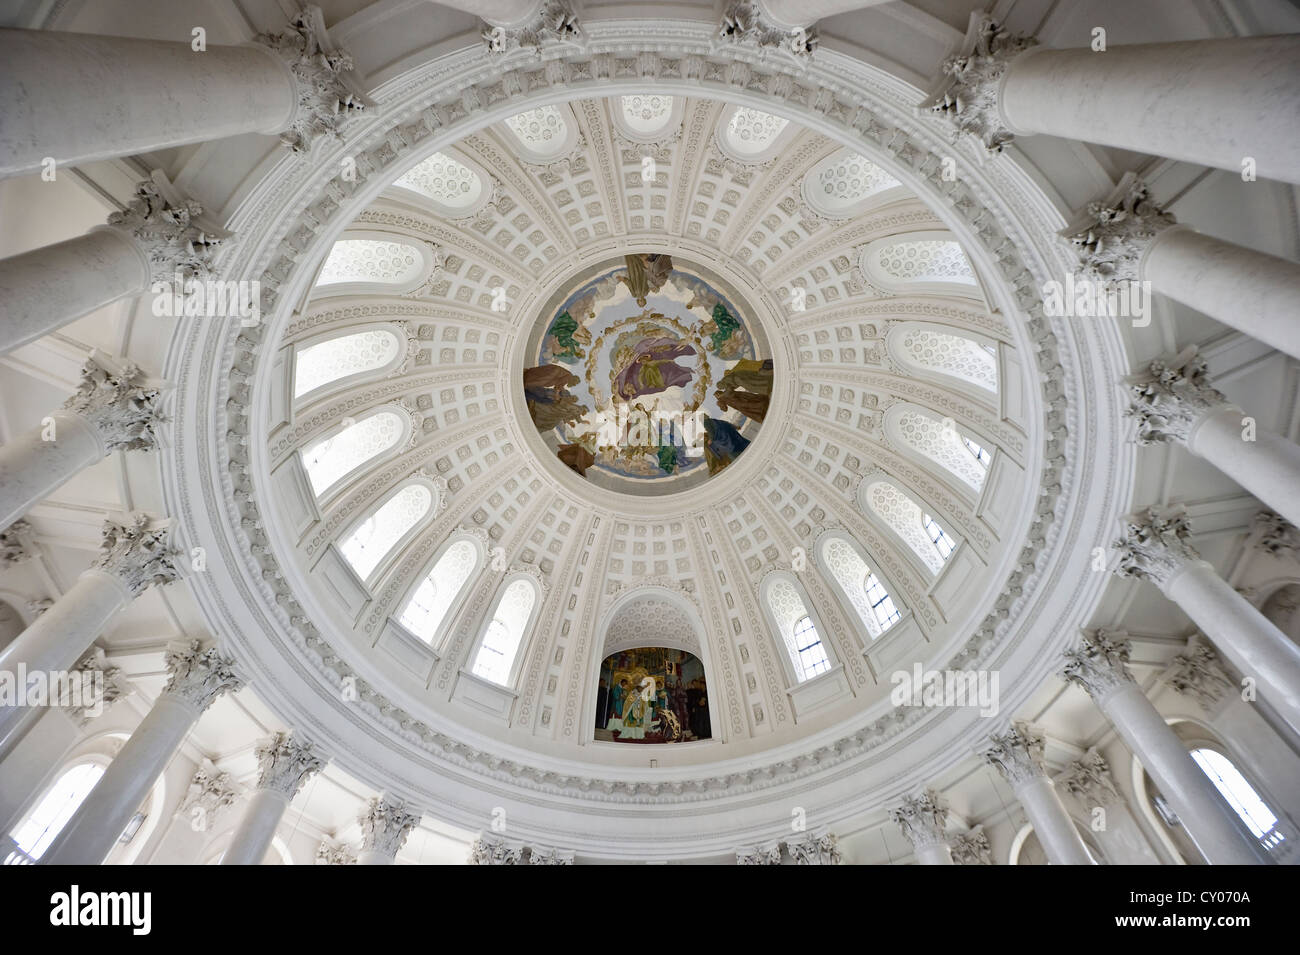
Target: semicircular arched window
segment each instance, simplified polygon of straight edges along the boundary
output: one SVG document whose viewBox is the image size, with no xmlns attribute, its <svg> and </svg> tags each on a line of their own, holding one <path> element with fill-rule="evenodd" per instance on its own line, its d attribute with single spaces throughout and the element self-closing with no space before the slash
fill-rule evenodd
<svg viewBox="0 0 1300 955">
<path fill-rule="evenodd" d="M 478 173 L 453 157 L 444 153 L 435 153 L 418 164 L 394 181 L 394 185 L 416 192 L 449 209 L 455 210 L 468 208 L 474 205 L 483 193 L 483 183 Z"/>
<path fill-rule="evenodd" d="M 82 762 L 64 771 L 22 823 L 11 835 L 21 852 L 33 860 L 39 860 L 104 774 L 105 767 L 95 762 Z"/>
<path fill-rule="evenodd" d="M 376 568 L 397 544 L 431 512 L 434 504 L 434 493 L 423 483 L 413 483 L 401 488 L 359 524 L 340 545 L 340 551 L 363 580 L 368 580 Z"/>
<path fill-rule="evenodd" d="M 953 428 L 947 427 L 940 421 L 915 411 L 906 411 L 898 418 L 898 427 L 901 438 L 915 451 L 943 467 L 977 492 L 981 489 L 986 476 L 990 458 L 987 452 L 973 441 L 961 435 Z"/>
<path fill-rule="evenodd" d="M 804 178 L 803 191 L 804 199 L 817 211 L 833 216 L 846 216 L 872 196 L 901 185 L 899 181 L 859 153 L 845 150 L 825 159 L 812 168 Z"/>
<path fill-rule="evenodd" d="M 620 96 L 620 107 L 623 121 L 628 128 L 638 133 L 650 133 L 662 128 L 668 121 L 674 108 L 674 98 L 670 95 L 656 93 L 627 95 Z"/>
<path fill-rule="evenodd" d="M 922 511 L 921 507 L 893 483 L 878 480 L 868 487 L 866 496 L 868 505 L 872 512 L 901 539 L 933 573 L 938 573 L 953 550 L 951 542 L 935 521 Z"/>
<path fill-rule="evenodd" d="M 415 246 L 407 242 L 373 239 L 343 239 L 334 243 L 316 282 L 317 287 L 357 283 L 404 286 L 418 279 L 425 266 L 424 256 Z"/>
<path fill-rule="evenodd" d="M 399 623 L 412 633 L 430 643 L 434 641 L 452 606 L 464 590 L 478 563 L 478 551 L 469 540 L 458 540 L 447 547 L 434 566 L 409 599 L 399 618 Z"/>
<path fill-rule="evenodd" d="M 756 156 L 767 150 L 788 126 L 789 120 L 765 112 L 747 107 L 739 107 L 733 113 L 728 122 L 725 133 L 726 142 L 734 152 L 742 156 Z"/>
<path fill-rule="evenodd" d="M 383 368 L 396 360 L 401 352 L 402 344 L 394 333 L 386 329 L 370 329 L 329 339 L 303 348 L 295 354 L 294 397 L 298 398 L 326 385 Z"/>
<path fill-rule="evenodd" d="M 476 655 L 472 670 L 475 675 L 503 686 L 508 684 L 514 663 L 537 598 L 536 587 L 528 580 L 517 579 L 507 587 L 498 603 L 492 620 L 486 629 Z"/>
<path fill-rule="evenodd" d="M 403 416 L 391 411 L 379 411 L 318 442 L 303 452 L 303 462 L 315 494 L 319 497 L 362 464 L 397 445 L 405 431 Z"/>
<path fill-rule="evenodd" d="M 949 375 L 992 392 L 998 390 L 997 362 L 994 352 L 982 344 L 967 337 L 908 323 L 891 330 L 890 335 L 898 335 L 897 343 L 898 351 L 904 362 L 921 369 Z"/>
<path fill-rule="evenodd" d="M 900 619 L 901 615 L 888 592 L 852 544 L 840 537 L 830 537 L 823 546 L 824 563 L 840 592 L 853 608 L 869 635 L 874 639 Z"/>
</svg>

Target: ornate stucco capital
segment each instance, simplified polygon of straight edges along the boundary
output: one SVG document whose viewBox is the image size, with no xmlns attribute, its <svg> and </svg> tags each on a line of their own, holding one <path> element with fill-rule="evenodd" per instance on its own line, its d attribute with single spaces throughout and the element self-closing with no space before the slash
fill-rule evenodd
<svg viewBox="0 0 1300 955">
<path fill-rule="evenodd" d="M 1135 682 L 1125 666 L 1130 654 L 1130 645 L 1125 632 L 1100 629 L 1083 630 L 1080 645 L 1065 652 L 1066 663 L 1061 672 L 1063 678 L 1080 686 L 1099 704 L 1112 693 Z"/>
<path fill-rule="evenodd" d="M 1143 370 L 1123 379 L 1131 401 L 1125 415 L 1138 421 L 1135 439 L 1142 446 L 1175 440 L 1186 444 L 1197 426 L 1208 417 L 1233 407 L 1224 395 L 1211 385 L 1206 362 L 1194 346 L 1189 346 L 1175 355 L 1155 359 Z"/>
<path fill-rule="evenodd" d="M 1190 543 L 1190 526 L 1183 508 L 1166 508 L 1150 507 L 1125 517 L 1121 537 L 1112 544 L 1120 552 L 1120 560 L 1114 572 L 1121 576 L 1147 580 L 1163 588 L 1179 573 L 1202 558 Z"/>
<path fill-rule="evenodd" d="M 1148 185 L 1129 171 L 1104 199 L 1089 204 L 1083 214 L 1060 233 L 1074 245 L 1080 257 L 1082 273 L 1089 278 L 1107 283 L 1140 280 L 1143 255 L 1159 235 L 1176 224 L 1174 217 L 1157 206 L 1151 198 Z"/>
<path fill-rule="evenodd" d="M 901 804 L 890 812 L 891 818 L 900 828 L 915 850 L 946 843 L 945 830 L 949 809 L 940 794 L 929 788 L 921 793 L 904 797 Z"/>
<path fill-rule="evenodd" d="M 164 419 L 159 410 L 160 385 L 148 379 L 135 364 L 120 364 L 94 350 L 83 367 L 78 388 L 64 403 L 63 409 L 81 415 L 95 430 L 107 451 L 122 450 L 152 450 L 158 447 L 158 429 Z"/>
</svg>

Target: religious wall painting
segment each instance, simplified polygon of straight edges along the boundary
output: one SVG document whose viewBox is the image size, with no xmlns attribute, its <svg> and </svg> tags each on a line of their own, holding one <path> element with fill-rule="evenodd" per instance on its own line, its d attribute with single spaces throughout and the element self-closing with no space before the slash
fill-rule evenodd
<svg viewBox="0 0 1300 955">
<path fill-rule="evenodd" d="M 602 663 L 597 691 L 595 738 L 601 741 L 632 743 L 656 743 L 687 742 L 712 738 L 704 666 L 696 656 L 686 651 L 664 648 L 636 648 L 610 654 Z"/>
</svg>

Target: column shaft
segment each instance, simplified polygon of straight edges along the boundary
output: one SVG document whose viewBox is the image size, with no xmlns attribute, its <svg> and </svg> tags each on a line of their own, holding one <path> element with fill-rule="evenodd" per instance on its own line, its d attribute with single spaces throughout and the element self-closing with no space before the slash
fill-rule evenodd
<svg viewBox="0 0 1300 955">
<path fill-rule="evenodd" d="M 288 796 L 277 790 L 259 787 L 254 793 L 221 861 L 221 865 L 260 865 L 270 847 L 280 822 L 289 803 Z"/>
<path fill-rule="evenodd" d="M 0 447 L 0 527 L 8 526 L 76 474 L 105 457 L 107 450 L 96 431 L 84 417 L 74 412 L 57 411 L 52 414 L 55 440 L 44 440 L 47 433 L 45 425 L 33 428 Z"/>
<path fill-rule="evenodd" d="M 363 849 L 357 854 L 356 865 L 391 865 L 395 864 L 395 858 L 380 851 Z"/>
<path fill-rule="evenodd" d="M 1300 734 L 1300 648 L 1216 573 L 1211 565 L 1198 560 L 1173 577 L 1163 586 L 1164 593 L 1183 610 L 1239 672 L 1256 680 L 1261 695 L 1296 732 Z"/>
<path fill-rule="evenodd" d="M 0 260 L 0 354 L 20 347 L 117 300 L 141 294 L 149 289 L 150 271 L 146 258 L 132 238 L 115 229 L 99 227 L 84 235 Z"/>
<path fill-rule="evenodd" d="M 1015 794 L 1021 803 L 1050 862 L 1057 865 L 1094 865 L 1095 861 L 1084 843 L 1050 779 L 1039 775 L 1031 777 L 1015 787 Z"/>
<path fill-rule="evenodd" d="M 295 106 L 295 88 L 291 73 L 270 51 L 248 46 L 212 46 L 198 53 L 187 43 L 56 32 L 0 29 L 0 87 L 8 91 L 0 101 L 0 177 L 38 170 L 44 157 L 52 157 L 62 165 L 146 152 L 249 132 L 277 133 L 289 125 Z"/>
<path fill-rule="evenodd" d="M 1256 428 L 1253 441 L 1243 440 L 1243 416 L 1239 411 L 1225 410 L 1208 416 L 1191 430 L 1186 441 L 1188 450 L 1211 463 L 1294 525 L 1300 525 L 1300 446 L 1275 433 Z"/>
<path fill-rule="evenodd" d="M 1243 159 L 1254 157 L 1258 176 L 1300 183 L 1300 153 L 1295 148 L 1295 129 L 1300 128 L 1300 35 L 1281 35 L 1113 46 L 1100 53 L 1087 48 L 1062 50 L 1035 48 L 1012 61 L 1003 80 L 999 106 L 1009 128 L 1018 135 L 1039 133 L 1086 141 L 1241 172 Z"/>
<path fill-rule="evenodd" d="M 1098 701 L 1099 707 L 1128 747 L 1138 758 L 1159 789 L 1170 802 L 1190 837 L 1211 864 L 1266 864 L 1268 860 L 1262 848 L 1240 822 L 1210 780 L 1195 762 L 1182 742 L 1135 683 L 1127 682 Z"/>
<path fill-rule="evenodd" d="M 1153 290 L 1176 300 L 1289 355 L 1300 358 L 1300 264 L 1225 241 L 1186 228 L 1168 228 L 1157 235 L 1142 261 L 1141 277 L 1151 281 Z"/>
<path fill-rule="evenodd" d="M 955 865 L 950 848 L 946 843 L 938 842 L 915 850 L 915 858 L 918 865 Z"/>
<path fill-rule="evenodd" d="M 26 671 L 69 671 L 112 618 L 133 599 L 126 588 L 112 574 L 93 569 L 84 572 L 75 585 L 0 653 L 0 671 L 17 672 L 20 663 L 25 665 Z M 0 707 L 0 756 L 10 751 L 25 730 L 43 711 L 39 708 Z"/>
<path fill-rule="evenodd" d="M 102 863 L 199 716 L 195 708 L 168 694 L 163 694 L 114 759 L 108 769 L 40 860 L 42 864 L 98 865 Z"/>
</svg>

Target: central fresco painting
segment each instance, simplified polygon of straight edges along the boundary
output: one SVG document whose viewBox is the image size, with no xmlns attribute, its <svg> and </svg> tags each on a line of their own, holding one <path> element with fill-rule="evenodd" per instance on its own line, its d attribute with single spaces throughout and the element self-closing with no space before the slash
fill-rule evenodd
<svg viewBox="0 0 1300 955">
<path fill-rule="evenodd" d="M 608 475 L 607 486 L 664 485 L 656 493 L 693 485 L 725 469 L 749 448 L 767 412 L 773 386 L 773 361 L 759 352 L 744 315 L 705 279 L 675 266 L 667 253 L 626 255 L 624 263 L 584 283 L 551 312 L 522 381 L 529 414 L 548 446 L 562 463 L 581 476 Z"/>
</svg>

